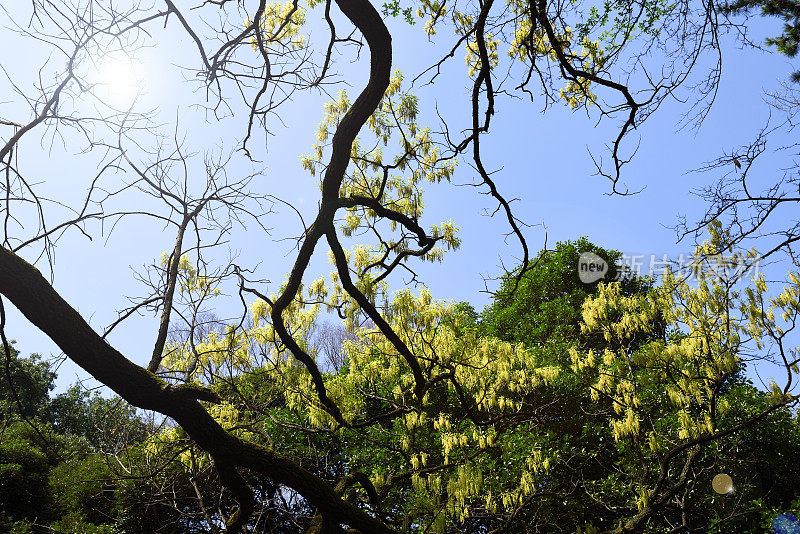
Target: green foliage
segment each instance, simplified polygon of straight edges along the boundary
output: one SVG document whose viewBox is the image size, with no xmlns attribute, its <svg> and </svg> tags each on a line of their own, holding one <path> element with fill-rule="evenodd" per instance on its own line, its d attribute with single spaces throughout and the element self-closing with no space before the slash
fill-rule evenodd
<svg viewBox="0 0 800 534">
<path fill-rule="evenodd" d="M 549 343 L 555 340 L 579 340 L 583 343 L 593 343 L 591 336 L 582 335 L 580 330 L 582 305 L 585 299 L 596 292 L 600 280 L 588 285 L 580 281 L 577 268 L 580 255 L 586 252 L 595 253 L 607 262 L 609 269 L 605 281 L 619 278 L 623 294 L 629 295 L 646 291 L 652 283 L 647 279 L 628 276 L 616 263 L 621 256 L 619 252 L 602 248 L 590 243 L 585 237 L 575 241 L 558 243 L 554 250 L 541 252 L 536 260 L 536 266 L 525 273 L 516 287 L 515 272 L 504 277 L 491 303 L 481 314 L 480 325 L 481 334 L 512 342 L 523 342 L 529 345 Z"/>
<path fill-rule="evenodd" d="M 480 316 L 472 305 L 467 302 L 458 302 L 453 305 L 450 313 L 445 315 L 442 320 L 442 324 L 450 328 L 455 332 L 456 336 L 460 336 L 468 330 L 473 330 L 478 328 L 478 323 Z"/>
<path fill-rule="evenodd" d="M 4 417 L 0 431 L 0 532 L 23 533 L 49 531 L 92 534 L 110 534 L 118 521 L 119 511 L 116 494 L 120 483 L 118 474 L 111 469 L 103 450 L 115 451 L 144 440 L 149 433 L 147 425 L 137 417 L 135 409 L 116 400 L 90 394 L 77 385 L 53 398 L 49 396 L 56 374 L 37 355 L 22 358 L 14 351 L 10 364 L 12 380 L 11 385 L 3 378 L 0 382 L 0 403 L 4 409 Z M 12 387 L 17 393 L 23 407 L 21 413 L 13 396 Z"/>
<path fill-rule="evenodd" d="M 672 448 L 698 436 L 725 431 L 781 401 L 776 392 L 762 392 L 740 379 L 740 337 L 757 341 L 766 327 L 776 328 L 769 307 L 754 308 L 765 291 L 761 279 L 745 291 L 722 290 L 719 280 L 701 275 L 695 287 L 668 275 L 657 286 L 649 279 L 617 275 L 619 253 L 596 246 L 584 238 L 541 253 L 535 267 L 524 274 L 514 292 L 514 275 L 504 278 L 494 299 L 480 314 L 467 302 L 449 304 L 435 301 L 428 292 L 400 291 L 383 313 L 419 360 L 430 385 L 421 399 L 414 395 L 412 373 L 393 345 L 373 326 L 354 328 L 343 342 L 344 365 L 323 375 L 328 395 L 336 401 L 348 426 L 337 424 L 320 406 L 305 368 L 278 348 L 262 301 L 252 307 L 253 319 L 247 330 L 212 332 L 194 345 L 201 355 L 191 376 L 196 383 L 212 387 L 224 401 L 208 409 L 232 433 L 288 456 L 334 485 L 357 472 L 370 482 L 346 487 L 344 497 L 382 515 L 405 532 L 480 532 L 502 527 L 508 532 L 549 531 L 585 532 L 613 528 L 645 507 L 661 458 Z M 35 522 L 63 531 L 88 533 L 204 532 L 233 514 L 235 502 L 221 486 L 211 461 L 177 426 L 153 432 L 131 410 L 74 386 L 50 401 L 37 401 L 37 421 L 49 444 L 20 420 L 6 426 L 0 453 L 0 530 L 27 532 Z M 800 426 L 790 410 L 783 407 L 754 424 L 703 447 L 692 464 L 693 478 L 685 483 L 684 511 L 668 506 L 640 525 L 642 533 L 661 533 L 683 513 L 698 532 L 760 532 L 774 514 L 798 500 Z M 315 510 L 270 480 L 244 473 L 250 486 L 257 489 L 261 510 L 252 517 L 268 532 L 302 532 L 310 525 Z M 579 255 L 593 251 L 609 263 L 607 281 L 584 285 L 576 275 Z M 318 312 L 299 303 L 287 312 L 300 332 L 310 333 Z M 727 472 L 736 480 L 736 496 L 719 496 L 710 491 L 710 479 L 718 472 Z M 794 278 L 773 305 L 791 311 L 800 279 Z M 104 449 L 123 451 L 125 478 L 103 454 Z M 165 363 L 181 370 L 188 355 L 175 349 Z M 712 255 L 721 232 L 716 226 L 702 252 Z M 315 281 L 308 293 L 321 295 L 325 289 Z"/>
<path fill-rule="evenodd" d="M 52 424 L 56 433 L 85 438 L 93 447 L 113 450 L 117 449 L 124 441 L 141 442 L 147 438 L 148 429 L 141 419 L 137 416 L 135 408 L 117 398 L 104 398 L 96 392 L 93 394 L 76 384 L 54 397 L 41 412 L 42 419 Z"/>
<path fill-rule="evenodd" d="M 595 246 L 584 238 L 541 253 L 535 266 L 516 283 L 513 274 L 505 278 L 493 302 L 479 315 L 469 303 L 437 303 L 428 292 L 400 291 L 383 314 L 417 357 L 430 385 L 422 399 L 415 397 L 411 371 L 393 345 L 374 327 L 355 328 L 342 347 L 346 364 L 323 377 L 328 396 L 335 400 L 349 426 L 339 425 L 309 392 L 313 387 L 305 367 L 277 348 L 262 300 L 252 306 L 253 327 L 224 337 L 214 334 L 196 344 L 202 354 L 192 378 L 215 389 L 225 401 L 208 409 L 230 431 L 287 455 L 335 485 L 350 473 L 366 474 L 380 499 L 380 509 L 392 523 L 409 532 L 486 531 L 504 524 L 508 532 L 609 529 L 645 507 L 662 457 L 672 448 L 696 437 L 741 423 L 752 411 L 769 407 L 776 397 L 739 385 L 739 334 L 754 338 L 771 317 L 741 306 L 763 294 L 761 282 L 743 293 L 722 290 L 718 280 L 702 274 L 697 288 L 667 275 L 661 285 L 617 270 L 618 253 Z M 705 479 L 713 469 L 729 469 L 745 487 L 756 473 L 766 476 L 757 456 L 770 460 L 773 450 L 794 458 L 799 452 L 796 425 L 780 419 L 785 411 L 703 449 L 693 463 L 699 475 L 688 483 L 687 512 L 692 524 L 710 529 L 727 522 L 742 530 L 763 524 L 767 511 L 798 496 L 792 489 L 778 500 L 778 493 L 754 484 L 753 502 L 763 503 L 732 518 L 719 517 Z M 156 458 L 176 454 L 185 476 L 211 465 L 208 457 L 188 446 L 180 431 L 172 429 L 153 437 L 148 449 Z M 606 282 L 583 284 L 577 275 L 578 258 L 582 252 L 595 252 L 610 264 Z M 310 332 L 318 312 L 298 303 L 288 315 L 299 332 Z M 642 524 L 642 532 L 661 532 L 678 518 L 669 506 Z M 376 508 L 363 486 L 353 486 L 347 497 Z M 172 351 L 169 366 L 186 365 L 190 354 Z M 719 228 L 712 227 L 712 241 L 697 253 L 714 255 L 713 243 L 721 237 Z M 796 474 L 791 467 L 767 485 L 772 488 Z M 313 282 L 308 296 L 325 294 L 321 283 Z M 226 359 L 237 363 L 230 376 L 222 377 Z M 794 302 L 791 288 L 777 305 Z M 731 445 L 743 456 L 726 455 Z"/>
<path fill-rule="evenodd" d="M 68 532 L 71 534 L 111 534 L 115 532 L 114 526 L 109 524 L 95 524 L 88 520 L 80 514 L 72 512 L 65 515 L 51 525 L 52 530 L 56 532 Z"/>
<path fill-rule="evenodd" d="M 97 454 L 88 454 L 82 458 L 78 456 L 67 462 L 60 463 L 50 470 L 50 486 L 59 509 L 65 512 L 71 522 L 79 517 L 82 521 L 96 525 L 101 525 L 114 522 L 114 503 L 115 477 L 105 458 Z"/>
<path fill-rule="evenodd" d="M 561 369 L 553 383 L 536 390 L 536 426 L 524 435 L 525 446 L 553 452 L 552 466 L 541 483 L 541 495 L 531 507 L 522 507 L 511 527 L 513 532 L 525 532 L 528 524 L 574 529 L 591 525 L 611 525 L 619 512 L 625 508 L 630 496 L 626 482 L 618 471 L 623 455 L 608 426 L 608 420 L 613 412 L 611 404 L 603 399 L 593 401 L 588 393 L 591 385 L 588 375 L 572 372 L 568 353 L 576 347 L 601 350 L 608 345 L 603 336 L 581 331 L 583 303 L 598 292 L 600 281 L 585 285 L 578 277 L 578 259 L 582 253 L 591 252 L 604 259 L 610 268 L 604 280 L 618 279 L 626 295 L 645 295 L 652 285 L 651 280 L 633 276 L 616 263 L 622 255 L 618 251 L 604 249 L 583 238 L 557 244 L 554 250 L 540 252 L 534 267 L 523 276 L 517 286 L 514 272 L 504 278 L 492 302 L 483 310 L 478 327 L 481 333 L 514 342 L 524 342 L 541 360 Z M 640 336 L 639 344 L 653 336 Z M 660 319 L 654 316 L 654 325 L 660 325 Z"/>
<path fill-rule="evenodd" d="M 52 494 L 48 482 L 49 469 L 57 462 L 46 445 L 42 443 L 42 437 L 26 423 L 14 422 L 3 429 L 0 438 L 0 513 L 14 521 L 50 519 L 55 511 Z"/>
<path fill-rule="evenodd" d="M 401 8 L 399 0 L 393 0 L 390 2 L 383 2 L 382 11 L 385 16 L 391 16 L 395 18 L 401 15 L 408 24 L 413 25 L 417 22 L 414 17 L 414 9 L 411 7 Z"/>
<path fill-rule="evenodd" d="M 779 52 L 789 57 L 796 57 L 800 43 L 800 3 L 796 0 L 738 0 L 721 6 L 722 13 L 746 13 L 760 9 L 762 16 L 780 17 L 784 21 L 783 33 L 777 36 L 765 39 L 768 46 L 775 46 Z M 792 80 L 796 82 L 800 81 L 800 70 L 792 73 Z"/>
<path fill-rule="evenodd" d="M 164 461 L 157 470 L 149 460 L 147 453 L 143 449 L 133 448 L 128 459 L 130 463 L 131 477 L 119 481 L 115 494 L 116 506 L 116 528 L 127 534 L 144 534 L 157 532 L 165 534 L 204 531 L 196 525 L 205 521 L 194 514 L 200 514 L 199 503 L 191 481 L 192 473 L 178 462 Z M 205 475 L 196 479 L 203 498 L 213 499 L 212 494 L 219 491 L 219 483 Z M 188 513 L 185 518 L 183 512 Z"/>
<path fill-rule="evenodd" d="M 607 45 L 606 52 L 611 52 L 617 48 L 620 37 L 636 31 L 655 37 L 659 35 L 659 23 L 676 5 L 665 0 L 634 1 L 630 0 L 605 0 L 601 8 L 595 5 L 591 6 L 586 21 L 576 25 L 577 32 L 580 40 L 599 33 L 598 40 Z"/>
<path fill-rule="evenodd" d="M 48 363 L 41 360 L 39 355 L 34 354 L 22 359 L 13 347 L 10 359 L 7 363 L 4 352 L 0 349 L 0 417 L 5 418 L 18 415 L 28 418 L 36 416 L 47 404 L 49 400 L 48 394 L 54 387 L 55 374 L 50 368 Z M 11 377 L 11 382 L 8 381 L 7 366 Z M 17 403 L 17 399 L 21 405 Z"/>
<path fill-rule="evenodd" d="M 800 467 L 796 460 L 800 451 L 800 425 L 791 410 L 783 408 L 771 416 L 721 442 L 712 444 L 698 463 L 706 471 L 698 482 L 700 488 L 710 486 L 712 477 L 719 473 L 728 473 L 735 482 L 735 493 L 728 495 L 718 495 L 712 492 L 697 492 L 692 495 L 692 503 L 699 514 L 704 514 L 707 521 L 713 525 L 708 533 L 721 534 L 727 532 L 757 533 L 766 532 L 772 519 L 776 514 L 790 510 L 797 510 L 800 498 L 797 483 L 800 478 Z M 771 401 L 768 394 L 743 381 L 734 385 L 726 397 L 729 401 L 732 420 L 753 416 L 769 406 Z"/>
</svg>

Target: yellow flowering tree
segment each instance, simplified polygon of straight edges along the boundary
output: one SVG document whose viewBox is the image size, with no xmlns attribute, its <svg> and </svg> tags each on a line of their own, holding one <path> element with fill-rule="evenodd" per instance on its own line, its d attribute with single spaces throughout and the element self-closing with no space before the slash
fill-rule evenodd
<svg viewBox="0 0 800 534">
<path fill-rule="evenodd" d="M 4 235 L 0 255 L 0 341 L 10 355 L 3 303 L 7 299 L 79 366 L 135 407 L 159 413 L 176 425 L 149 445 L 153 455 L 188 436 L 173 452 L 190 469 L 213 469 L 235 506 L 206 523 L 238 533 L 259 520 L 260 478 L 306 499 L 311 530 L 389 534 L 395 531 L 467 528 L 489 515 L 510 518 L 546 484 L 560 454 L 536 441 L 537 391 L 548 388 L 562 371 L 529 347 L 482 336 L 446 317 L 453 314 L 424 293 L 388 295 L 402 271 L 417 283 L 413 260 L 437 262 L 461 243 L 455 222 L 424 220 L 423 190 L 448 184 L 458 161 L 470 161 L 475 185 L 488 194 L 523 252 L 516 280 L 533 267 L 523 229 L 481 148 L 502 97 L 543 95 L 543 107 L 563 100 L 571 109 L 621 120 L 610 149 L 612 169 L 597 168 L 616 185 L 627 158 L 621 142 L 685 82 L 705 50 L 719 50 L 713 3 L 678 11 L 660 0 L 612 1 L 587 17 L 578 2 L 519 1 L 466 3 L 423 0 L 410 11 L 395 0 L 386 11 L 424 18 L 428 38 L 449 24 L 452 31 L 423 81 L 434 83 L 448 59 L 466 57 L 468 124 L 424 126 L 419 102 L 391 61 L 399 48 L 382 14 L 367 0 L 260 2 L 207 1 L 191 6 L 169 0 L 125 6 L 93 0 L 31 2 L 32 13 L 21 15 L 18 6 L 0 9 L 4 24 L 37 43 L 30 53 L 42 52 L 40 68 L 13 70 L 1 120 L 0 169 L 3 174 Z M 288 101 L 328 88 L 335 97 L 328 104 L 312 151 L 300 161 L 320 182 L 317 210 L 298 233 L 293 259 L 280 259 L 287 275 L 277 291 L 269 290 L 256 265 L 240 265 L 222 251 L 235 231 L 258 251 L 267 235 L 268 204 L 282 201 L 238 164 L 254 167 L 271 155 L 256 142 L 276 133 L 273 120 Z M 146 287 L 101 334 L 50 283 L 56 276 L 55 251 L 65 233 L 100 234 L 140 217 L 157 224 L 130 227 L 148 245 L 169 236 L 174 244 L 163 259 L 135 278 Z M 187 82 L 201 84 L 168 100 L 192 110 L 185 143 L 183 111 L 162 128 L 134 101 L 128 108 L 103 95 L 93 74 L 101 60 L 117 51 L 129 60 L 130 47 L 160 46 L 165 55 L 180 46 L 176 61 L 195 70 Z M 17 157 L 43 148 L 27 141 L 39 131 L 65 136 L 63 145 L 78 148 L 63 158 L 87 157 L 97 173 L 86 181 L 84 193 L 41 181 L 40 170 Z M 334 375 L 321 368 L 309 334 L 322 313 L 336 313 L 352 338 L 346 349 L 347 365 Z M 602 363 L 617 375 L 593 388 L 629 405 L 613 421 L 619 439 L 631 439 L 643 430 L 634 378 L 610 358 Z M 140 365 L 112 345 L 110 332 L 138 313 L 154 313 L 158 323 L 148 365 Z M 701 386 L 682 382 L 670 391 L 705 403 L 717 372 L 727 373 L 735 363 L 724 349 L 710 357 Z M 359 93 L 347 94 L 333 67 L 341 53 L 366 68 Z M 704 439 L 715 424 L 686 406 L 681 440 Z M 243 309 L 238 321 L 214 319 L 210 302 L 229 295 Z M 311 264 L 328 251 L 334 269 L 330 277 L 310 282 Z M 611 351 L 623 351 L 626 330 L 642 326 L 625 315 L 625 327 L 607 339 Z M 575 364 L 595 373 L 599 364 L 578 354 Z M 648 69 L 654 45 L 668 61 Z M 700 86 L 715 95 L 715 70 Z M 366 454 L 373 449 L 384 452 L 386 468 Z M 68 160 L 56 175 L 82 171 Z M 702 348 L 694 340 L 674 356 Z M 643 510 L 658 505 L 657 497 L 647 498 Z M 779 301 L 791 310 L 793 295 Z M 329 465 L 317 454 L 324 444 Z"/>
<path fill-rule="evenodd" d="M 732 267 L 751 264 L 757 258 L 754 252 L 739 253 L 721 248 L 727 239 L 719 224 L 710 225 L 710 239 L 698 247 L 691 273 L 666 272 L 660 285 L 647 295 L 622 296 L 618 283 L 601 284 L 598 295 L 584 301 L 582 332 L 601 334 L 609 346 L 602 350 L 571 349 L 573 371 L 595 377 L 586 392 L 595 401 L 607 402 L 614 409 L 607 423 L 615 441 L 625 453 L 625 469 L 636 482 L 631 497 L 639 512 L 618 524 L 617 532 L 637 531 L 646 525 L 654 511 L 698 483 L 693 474 L 707 448 L 798 402 L 794 380 L 797 373 L 797 350 L 787 345 L 786 332 L 792 329 L 800 311 L 796 298 L 800 290 L 797 274 L 790 273 L 781 294 L 769 298 L 763 274 L 747 285 Z M 754 412 L 730 411 L 734 388 L 754 350 L 756 354 L 773 349 L 779 365 L 785 369 L 786 379 L 781 387 L 772 381 L 770 399 Z M 666 325 L 665 335 L 652 335 L 657 318 Z M 651 342 L 633 347 L 633 339 L 654 336 Z"/>
</svg>

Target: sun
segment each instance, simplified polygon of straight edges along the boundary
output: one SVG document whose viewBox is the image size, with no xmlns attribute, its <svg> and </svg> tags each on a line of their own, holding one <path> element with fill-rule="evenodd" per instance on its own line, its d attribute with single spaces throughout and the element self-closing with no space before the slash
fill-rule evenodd
<svg viewBox="0 0 800 534">
<path fill-rule="evenodd" d="M 111 106 L 128 108 L 132 106 L 142 92 L 142 82 L 138 74 L 140 67 L 136 60 L 121 52 L 112 52 L 103 57 L 98 64 L 95 87 L 95 93 L 102 101 Z"/>
</svg>

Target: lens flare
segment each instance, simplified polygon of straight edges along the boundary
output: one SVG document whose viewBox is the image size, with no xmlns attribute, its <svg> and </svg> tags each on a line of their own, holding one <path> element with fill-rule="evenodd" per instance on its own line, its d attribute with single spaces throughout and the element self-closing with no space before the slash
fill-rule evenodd
<svg viewBox="0 0 800 534">
<path fill-rule="evenodd" d="M 724 473 L 719 473 L 721 474 L 716 475 L 712 481 L 712 487 L 714 491 L 720 494 L 725 494 L 732 493 L 734 489 L 732 478 L 728 475 Z"/>
</svg>

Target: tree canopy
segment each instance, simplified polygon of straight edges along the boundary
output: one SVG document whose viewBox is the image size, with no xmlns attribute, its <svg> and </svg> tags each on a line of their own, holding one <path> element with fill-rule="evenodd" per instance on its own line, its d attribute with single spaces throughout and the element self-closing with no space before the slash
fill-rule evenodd
<svg viewBox="0 0 800 534">
<path fill-rule="evenodd" d="M 792 340 L 800 305 L 800 274 L 787 268 L 777 283 L 742 270 L 779 251 L 792 253 L 796 223 L 772 231 L 763 223 L 777 207 L 796 201 L 794 176 L 754 196 L 746 176 L 762 145 L 709 164 L 710 169 L 731 162 L 739 175 L 703 192 L 709 211 L 681 232 L 698 238 L 690 268 L 643 278 L 621 263 L 621 253 L 580 238 L 536 253 L 508 190 L 514 181 L 490 163 L 490 136 L 502 105 L 514 98 L 583 113 L 602 122 L 607 148 L 590 159 L 613 195 L 632 196 L 624 175 L 638 148 L 632 137 L 669 100 L 688 100 L 684 122 L 700 126 L 717 97 L 726 32 L 748 45 L 747 25 L 733 16 L 752 4 L 611 0 L 603 3 L 550 1 L 374 3 L 364 0 L 154 2 L 34 1 L 1 10 L 8 26 L 42 56 L 32 82 L 21 82 L 29 65 L 7 73 L 9 106 L 0 108 L 0 164 L 3 224 L 0 252 L 0 339 L 5 363 L 0 389 L 3 423 L 0 456 L 0 528 L 17 531 L 154 532 L 667 532 L 763 529 L 777 511 L 798 505 L 797 468 L 786 460 L 798 453 L 798 353 Z M 500 273 L 484 310 L 439 299 L 423 285 L 429 263 L 442 263 L 467 240 L 445 206 L 427 210 L 437 188 L 453 186 L 460 171 L 492 202 L 489 214 L 501 218 L 516 265 Z M 99 329 L 59 285 L 59 253 L 79 235 L 114 246 L 122 231 L 168 247 L 137 259 L 135 295 L 115 286 L 107 291 L 117 316 Z M 37 356 L 22 359 L 9 341 L 8 303 L 116 397 L 93 395 L 77 385 L 52 397 L 54 370 Z M 139 104 L 136 79 L 126 79 L 139 52 L 152 47 L 175 55 L 187 80 L 170 95 L 189 106 L 147 111 Z M 297 150 L 299 166 L 269 183 L 272 137 L 290 136 L 292 113 L 323 101 L 315 139 Z M 464 105 L 452 113 L 417 96 L 423 86 L 436 86 L 452 63 L 458 63 Z M 434 47 L 436 59 L 413 78 L 393 67 L 405 31 Z M 141 315 L 150 318 L 152 341 L 144 358 L 112 340 Z M 60 142 L 70 151 L 64 183 L 40 179 L 42 160 Z M 734 475 L 740 497 L 733 513 L 707 487 L 720 470 Z M 301 172 L 317 181 L 316 198 L 305 207 L 284 193 Z M 769 387 L 759 389 L 745 378 L 749 363 L 768 359 L 779 369 Z M 604 278 L 581 282 L 577 263 L 585 252 L 608 264 Z M 273 237 L 275 213 L 294 218 L 296 231 Z M 262 245 L 272 240 L 291 245 L 288 256 L 267 252 Z M 279 284 L 269 280 L 264 262 L 286 274 Z M 778 236 L 761 254 L 745 244 Z M 793 54 L 790 25 L 779 50 Z M 792 128 L 792 98 L 784 128 Z"/>
</svg>

